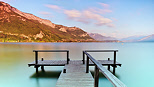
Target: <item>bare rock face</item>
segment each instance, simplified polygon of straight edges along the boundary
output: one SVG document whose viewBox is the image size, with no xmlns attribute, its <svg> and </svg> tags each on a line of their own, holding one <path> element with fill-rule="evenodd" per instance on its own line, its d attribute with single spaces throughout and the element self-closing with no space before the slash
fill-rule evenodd
<svg viewBox="0 0 154 87">
<path fill-rule="evenodd" d="M 49 26 L 53 28 L 55 28 L 55 24 L 48 20 L 44 19 L 42 19 L 32 14 L 22 12 L 17 9 L 13 7 L 8 4 L 1 1 L 0 2 L 0 10 L 5 10 L 7 12 L 11 12 L 12 11 L 20 15 L 21 16 L 26 17 L 24 18 L 35 20 L 42 24 L 42 23 Z"/>
</svg>

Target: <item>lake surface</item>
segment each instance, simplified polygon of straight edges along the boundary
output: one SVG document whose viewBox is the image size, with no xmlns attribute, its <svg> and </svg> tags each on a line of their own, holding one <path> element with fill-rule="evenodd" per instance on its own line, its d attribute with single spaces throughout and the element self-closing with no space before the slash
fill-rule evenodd
<svg viewBox="0 0 154 87">
<path fill-rule="evenodd" d="M 35 77 L 35 69 L 32 67 L 28 67 L 28 65 L 27 64 L 33 61 L 35 56 L 33 52 L 33 50 L 69 50 L 70 52 L 70 59 L 75 60 L 75 59 L 82 60 L 82 51 L 85 50 L 93 50 L 91 49 L 98 50 L 120 50 L 117 54 L 117 61 L 121 63 L 122 63 L 122 67 L 117 67 L 116 72 L 117 77 L 124 83 L 129 87 L 154 87 L 154 43 L 150 43 L 146 42 L 148 43 L 0 43 L 0 87 L 54 87 L 58 78 L 58 75 L 60 72 L 63 68 L 62 66 L 60 67 L 55 66 L 49 67 L 45 67 L 46 72 L 44 76 L 41 76 L 38 78 Z M 51 59 L 66 59 L 66 54 L 64 53 L 40 53 L 38 58 Z M 113 53 L 91 53 L 92 56 L 97 59 L 107 59 L 109 56 L 112 60 L 113 58 Z M 99 82 L 99 87 L 113 87 L 111 83 L 105 78 L 104 77 L 100 77 Z M 95 68 L 94 67 L 90 67 L 91 71 Z M 58 74 L 57 74 L 53 72 L 57 72 Z M 52 74 L 54 75 L 49 75 Z"/>
</svg>

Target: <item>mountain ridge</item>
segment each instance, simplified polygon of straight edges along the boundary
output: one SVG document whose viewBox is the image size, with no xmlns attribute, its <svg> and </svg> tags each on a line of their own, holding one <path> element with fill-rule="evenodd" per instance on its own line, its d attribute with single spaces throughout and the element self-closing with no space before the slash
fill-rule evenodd
<svg viewBox="0 0 154 87">
<path fill-rule="evenodd" d="M 118 40 L 116 38 L 104 36 L 100 34 L 96 33 L 88 33 L 90 37 L 91 37 L 98 41 L 109 42 L 118 42 Z"/>
<path fill-rule="evenodd" d="M 77 27 L 69 27 L 61 25 L 59 25 L 55 24 L 48 20 L 44 19 L 42 19 L 32 14 L 22 12 L 15 8 L 4 2 L 0 1 L 0 42 L 10 41 L 21 42 L 75 42 L 92 41 L 96 41 L 88 35 L 87 32 L 86 32 L 81 29 Z"/>
</svg>

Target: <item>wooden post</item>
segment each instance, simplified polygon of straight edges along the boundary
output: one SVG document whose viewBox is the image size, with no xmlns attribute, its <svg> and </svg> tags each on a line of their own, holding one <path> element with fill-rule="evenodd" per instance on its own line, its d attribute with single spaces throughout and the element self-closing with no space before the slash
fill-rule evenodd
<svg viewBox="0 0 154 87">
<path fill-rule="evenodd" d="M 38 74 L 38 65 L 37 67 L 38 61 L 38 51 L 35 51 L 35 62 L 36 74 Z"/>
<path fill-rule="evenodd" d="M 108 65 L 108 69 L 110 72 L 110 65 Z M 110 58 L 108 58 L 108 61 L 110 61 Z"/>
<path fill-rule="evenodd" d="M 41 66 L 41 70 L 44 72 L 45 72 L 44 67 L 45 66 Z M 42 57 L 41 61 L 45 60 L 43 59 Z"/>
<path fill-rule="evenodd" d="M 69 64 L 69 51 L 67 51 L 67 64 Z"/>
<path fill-rule="evenodd" d="M 114 60 L 113 71 L 114 76 L 115 74 L 116 62 L 116 51 L 114 51 Z"/>
<path fill-rule="evenodd" d="M 36 70 L 36 74 L 38 74 L 38 66 L 35 66 Z"/>
<path fill-rule="evenodd" d="M 83 50 L 83 64 L 85 64 L 85 55 Z"/>
<path fill-rule="evenodd" d="M 87 55 L 87 59 L 86 68 L 86 73 L 89 73 L 89 57 Z"/>
<path fill-rule="evenodd" d="M 66 69 L 65 70 L 64 68 L 63 73 L 66 73 Z"/>
<path fill-rule="evenodd" d="M 98 87 L 99 81 L 99 70 L 96 64 L 95 66 L 94 79 L 94 87 Z"/>
<path fill-rule="evenodd" d="M 38 64 L 38 51 L 35 51 L 35 64 Z"/>
</svg>

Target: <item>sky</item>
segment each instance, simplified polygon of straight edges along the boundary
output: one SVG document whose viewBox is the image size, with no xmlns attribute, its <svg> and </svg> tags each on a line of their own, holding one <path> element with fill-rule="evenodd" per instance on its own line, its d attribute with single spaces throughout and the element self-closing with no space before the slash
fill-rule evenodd
<svg viewBox="0 0 154 87">
<path fill-rule="evenodd" d="M 102 35 L 107 36 L 114 37 L 119 39 L 121 38 L 125 38 L 131 36 L 140 36 L 144 35 L 145 36 L 149 35 L 154 34 L 154 0 L 0 0 L 7 3 L 23 12 L 30 13 L 41 18 L 50 20 L 53 23 L 62 25 L 70 27 L 74 27 L 75 26 L 80 28 L 89 33 L 98 33 Z"/>
</svg>

